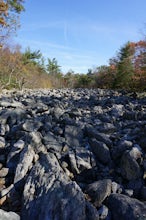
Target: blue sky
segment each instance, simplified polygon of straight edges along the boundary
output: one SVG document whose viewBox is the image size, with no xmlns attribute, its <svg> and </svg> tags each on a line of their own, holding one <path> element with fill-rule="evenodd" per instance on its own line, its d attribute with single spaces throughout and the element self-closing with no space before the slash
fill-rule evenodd
<svg viewBox="0 0 146 220">
<path fill-rule="evenodd" d="M 146 0 L 43 0 L 39 1 L 33 0 L 26 0 L 25 7 L 25 12 L 20 16 L 21 27 L 18 31 L 14 41 L 21 45 L 23 50 L 29 46 L 32 50 L 36 50 L 40 49 L 45 58 L 56 58 L 63 72 L 66 72 L 71 69 L 80 73 L 87 73 L 88 69 L 98 66 L 108 64 L 108 60 L 113 57 L 121 46 L 128 41 L 137 41 L 143 38 L 141 31 L 146 29 Z"/>
</svg>

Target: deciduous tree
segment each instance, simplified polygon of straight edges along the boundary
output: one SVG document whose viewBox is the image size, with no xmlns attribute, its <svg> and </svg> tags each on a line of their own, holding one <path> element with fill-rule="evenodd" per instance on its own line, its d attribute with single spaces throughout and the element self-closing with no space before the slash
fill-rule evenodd
<svg viewBox="0 0 146 220">
<path fill-rule="evenodd" d="M 24 9 L 23 3 L 24 5 L 24 0 L 0 0 L 0 42 L 1 48 L 6 38 L 13 32 L 17 30 L 15 29 L 19 26 L 19 22 L 18 16 Z"/>
</svg>

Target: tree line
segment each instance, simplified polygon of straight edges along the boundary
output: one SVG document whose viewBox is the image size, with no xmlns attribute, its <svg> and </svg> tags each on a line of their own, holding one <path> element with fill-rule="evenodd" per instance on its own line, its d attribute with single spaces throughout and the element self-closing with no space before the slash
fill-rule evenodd
<svg viewBox="0 0 146 220">
<path fill-rule="evenodd" d="M 146 38 L 137 42 L 128 42 L 124 44 L 113 58 L 109 59 L 108 65 L 104 65 L 88 70 L 87 74 L 76 73 L 72 70 L 68 71 L 67 73 L 63 73 L 59 64 L 56 58 L 50 59 L 45 60 L 40 50 L 34 51 L 28 48 L 23 52 L 21 52 L 21 47 L 17 45 L 15 46 L 9 46 L 8 41 L 9 37 L 14 33 L 19 25 L 18 16 L 24 9 L 24 0 L 0 0 L 0 89 L 8 89 L 15 88 L 19 89 L 26 88 L 81 88 L 99 88 L 112 89 L 141 90 L 141 91 L 146 90 Z"/>
</svg>

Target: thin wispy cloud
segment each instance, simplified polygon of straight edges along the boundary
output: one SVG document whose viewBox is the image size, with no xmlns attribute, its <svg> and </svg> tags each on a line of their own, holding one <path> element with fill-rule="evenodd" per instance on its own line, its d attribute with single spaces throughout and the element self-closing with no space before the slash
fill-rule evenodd
<svg viewBox="0 0 146 220">
<path fill-rule="evenodd" d="M 37 40 L 30 40 L 26 39 L 26 40 L 19 38 L 18 37 L 19 42 L 22 42 L 24 47 L 25 46 L 37 47 L 39 49 L 44 48 L 48 49 L 47 48 L 59 49 L 66 50 L 75 50 L 75 48 L 74 48 L 60 44 L 56 44 L 51 42 L 46 42 L 39 40 L 41 41 Z"/>
<path fill-rule="evenodd" d="M 20 30 L 18 33 L 17 42 L 21 44 L 25 48 L 29 46 L 32 50 L 36 50 L 40 49 L 43 55 L 47 58 L 56 58 L 64 70 L 73 68 L 76 71 L 87 72 L 87 70 L 93 66 L 105 65 L 111 57 L 112 58 L 121 46 L 128 41 L 136 41 L 142 39 L 139 30 L 146 19 L 146 14 L 145 12 L 146 0 L 133 1 L 119 0 L 121 1 L 113 0 L 110 2 L 98 1 L 94 0 L 92 3 L 88 0 L 83 2 L 75 0 L 71 1 L 64 0 L 56 2 L 57 1 L 48 1 L 46 0 L 42 2 L 38 1 L 36 5 L 34 0 L 30 1 L 26 1 L 26 11 L 22 17 L 21 21 L 22 25 Z"/>
<path fill-rule="evenodd" d="M 48 21 L 44 22 L 31 22 L 27 24 L 21 28 L 21 31 L 38 31 L 42 29 L 52 29 L 56 28 L 54 29 L 59 29 L 64 27 L 64 21 L 53 21 L 49 22 L 51 21 Z"/>
<path fill-rule="evenodd" d="M 80 72 L 82 73 L 87 72 L 87 69 L 92 67 L 98 63 L 98 60 L 100 63 L 101 59 L 100 54 L 97 55 L 94 51 L 87 50 L 81 51 L 77 48 L 73 48 L 65 46 L 63 46 L 59 44 L 54 44 L 50 42 L 46 42 L 31 40 L 26 40 L 24 41 L 23 42 L 23 50 L 25 50 L 29 45 L 32 50 L 36 50 L 40 49 L 43 55 L 46 59 L 46 63 L 47 62 L 47 58 L 52 58 L 50 59 L 56 58 L 61 66 L 62 66 L 62 70 L 64 73 L 68 71 L 69 69 L 73 69 L 76 72 Z M 86 62 L 86 66 L 85 64 Z"/>
</svg>

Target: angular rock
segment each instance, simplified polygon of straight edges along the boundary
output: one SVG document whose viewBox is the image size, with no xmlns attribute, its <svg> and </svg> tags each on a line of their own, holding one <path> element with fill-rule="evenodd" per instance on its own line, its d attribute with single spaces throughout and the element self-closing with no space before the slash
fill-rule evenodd
<svg viewBox="0 0 146 220">
<path fill-rule="evenodd" d="M 1 209 L 0 210 L 0 219 L 3 220 L 20 220 L 20 216 L 17 214 L 13 212 L 7 212 Z"/>
<path fill-rule="evenodd" d="M 132 158 L 136 160 L 143 158 L 142 157 L 142 150 L 139 145 L 135 145 L 130 151 L 129 153 Z"/>
<path fill-rule="evenodd" d="M 7 167 L 11 169 L 11 171 L 12 171 L 14 172 L 19 161 L 20 153 L 24 147 L 25 146 L 25 142 L 22 140 L 18 140 L 13 146 L 10 151 L 7 157 Z"/>
<path fill-rule="evenodd" d="M 62 144 L 59 143 L 59 142 L 53 133 L 49 132 L 48 131 L 44 137 L 43 137 L 42 141 L 44 145 L 45 145 L 47 149 L 53 152 L 61 152 L 62 150 L 62 146 L 63 148 Z"/>
<path fill-rule="evenodd" d="M 105 199 L 107 197 L 111 194 L 111 189 L 112 185 L 111 185 L 112 183 L 110 179 L 103 179 L 105 180 L 100 180 L 88 185 L 85 191 L 86 191 L 86 193 L 90 196 L 92 201 L 96 207 L 100 207 L 102 203 Z"/>
<path fill-rule="evenodd" d="M 91 126 L 87 125 L 89 126 L 86 126 L 86 131 L 89 138 L 94 138 L 98 140 L 99 141 L 103 142 L 104 143 L 109 147 L 113 146 L 112 145 L 112 142 L 107 134 L 101 133 L 100 133 L 95 129 Z"/>
<path fill-rule="evenodd" d="M 111 194 L 108 199 L 108 201 L 107 205 L 110 210 L 112 214 L 112 219 L 115 220 L 119 219 L 120 220 L 127 220 L 132 219 L 130 220 L 146 219 L 146 204 L 143 203 L 136 199 L 131 198 L 125 195 L 119 194 Z"/>
<path fill-rule="evenodd" d="M 0 137 L 0 148 L 4 148 L 5 146 L 5 138 L 4 137 Z"/>
<path fill-rule="evenodd" d="M 121 141 L 117 144 L 117 145 L 113 147 L 111 153 L 112 151 L 112 155 L 113 159 L 117 159 L 122 156 L 125 151 L 132 148 L 133 143 L 131 141 L 123 140 Z"/>
<path fill-rule="evenodd" d="M 55 156 L 51 154 L 41 154 L 39 159 L 33 168 L 27 180 L 24 188 L 23 199 L 23 206 L 21 214 L 21 219 L 28 219 L 26 220 L 33 219 L 71 219 L 84 220 L 86 217 L 86 204 L 84 196 L 81 190 L 75 182 L 71 182 L 64 174 Z"/>
<path fill-rule="evenodd" d="M 34 132 L 39 130 L 39 129 L 42 125 L 43 124 L 39 121 L 35 120 L 30 119 L 32 120 L 26 120 L 24 124 L 23 122 L 22 129 L 25 131 L 30 132 Z"/>
<path fill-rule="evenodd" d="M 0 171 L 0 178 L 5 177 L 7 176 L 9 172 L 9 168 L 5 168 L 3 167 Z"/>
<path fill-rule="evenodd" d="M 73 151 L 69 151 L 69 159 L 71 171 L 75 174 L 78 174 L 79 172 L 79 168 L 78 170 L 77 163 L 75 153 Z"/>
<path fill-rule="evenodd" d="M 57 120 L 59 120 L 59 119 L 64 113 L 64 109 L 63 109 L 59 107 L 55 107 L 54 110 L 54 115 Z"/>
<path fill-rule="evenodd" d="M 66 125 L 65 130 L 65 138 L 68 145 L 72 147 L 79 147 L 82 141 L 83 137 L 83 133 L 81 129 L 82 128 L 80 128 L 76 126 Z"/>
<path fill-rule="evenodd" d="M 99 220 L 99 214 L 97 210 L 91 203 L 87 201 L 86 204 L 86 219 L 91 220 Z"/>
<path fill-rule="evenodd" d="M 136 198 L 140 198 L 142 196 L 140 195 L 141 191 L 142 187 L 143 189 L 144 183 L 143 179 L 140 178 L 138 179 L 128 181 L 128 183 L 124 185 L 124 188 L 130 190 L 134 191 L 133 192 L 133 196 Z"/>
<path fill-rule="evenodd" d="M 4 197 L 6 195 L 13 189 L 14 185 L 12 183 L 10 186 L 0 191 L 0 198 Z"/>
<path fill-rule="evenodd" d="M 18 186 L 22 184 L 23 186 L 23 182 L 25 175 L 26 177 L 27 172 L 32 168 L 33 164 L 32 165 L 33 159 L 35 154 L 31 146 L 29 144 L 28 146 L 24 148 L 20 155 L 20 159 L 16 169 L 16 171 L 14 179 L 14 184 Z"/>
<path fill-rule="evenodd" d="M 110 154 L 109 147 L 108 149 L 107 145 L 102 142 L 96 140 L 96 139 L 93 139 L 89 140 L 89 141 L 91 148 L 92 151 L 95 155 L 97 159 L 98 160 L 102 163 L 105 164 L 109 163 L 111 159 Z"/>
<path fill-rule="evenodd" d="M 124 178 L 128 180 L 133 180 L 137 179 L 142 175 L 140 167 L 136 160 L 132 157 L 131 156 L 129 151 L 126 151 L 123 155 L 121 159 L 120 166 L 121 164 L 121 174 L 123 177 Z"/>
<path fill-rule="evenodd" d="M 102 205 L 100 209 L 98 211 L 100 219 L 100 220 L 104 219 L 103 220 L 108 218 L 109 212 L 108 208 L 104 205 Z"/>
<path fill-rule="evenodd" d="M 48 90 L 36 89 L 38 90 L 6 91 L 0 97 L 0 170 L 7 168 L 9 169 L 7 176 L 0 178 L 0 191 L 3 196 L 0 200 L 2 207 L 15 212 L 21 213 L 22 219 L 54 219 L 58 220 L 63 219 L 83 219 L 87 220 L 106 219 L 112 219 L 111 210 L 105 206 L 109 195 L 111 191 L 118 194 L 122 193 L 130 197 L 124 197 L 125 202 L 129 198 L 131 203 L 131 197 L 137 198 L 145 201 L 146 159 L 145 153 L 146 153 L 145 135 L 146 131 L 146 98 L 135 98 L 123 91 L 116 91 L 96 89 L 57 89 Z M 93 185 L 89 191 L 89 195 L 85 194 L 88 184 Z M 119 213 L 118 220 L 122 214 L 114 208 L 114 213 Z M 95 185 L 96 190 L 94 192 L 94 183 L 99 183 Z M 124 207 L 122 213 L 124 216 Z"/>
<path fill-rule="evenodd" d="M 98 130 L 102 133 L 111 134 L 115 132 L 116 131 L 116 127 L 111 123 L 104 123 L 103 126 L 99 127 L 98 126 Z"/>
</svg>

